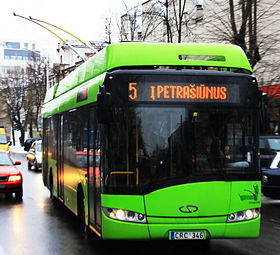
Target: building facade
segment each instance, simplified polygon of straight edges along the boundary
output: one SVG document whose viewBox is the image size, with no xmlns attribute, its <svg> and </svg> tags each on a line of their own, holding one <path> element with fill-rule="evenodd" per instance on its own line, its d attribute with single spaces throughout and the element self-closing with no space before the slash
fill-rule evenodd
<svg viewBox="0 0 280 255">
<path fill-rule="evenodd" d="M 67 40 L 67 45 L 63 42 L 58 43 L 57 51 L 58 55 L 57 61 L 53 65 L 50 69 L 48 80 L 48 85 L 47 83 L 48 88 L 53 86 L 56 84 L 85 61 L 87 59 L 96 53 L 92 50 L 93 49 L 97 52 L 104 48 L 108 44 L 104 42 L 94 41 L 88 41 L 86 46 L 77 40 Z M 93 48 L 91 49 L 89 47 L 89 46 Z"/>
<path fill-rule="evenodd" d="M 37 50 L 36 46 L 37 46 L 34 42 L 18 41 L 4 41 L 0 43 L 0 89 L 3 89 L 4 84 L 5 84 L 14 78 L 12 73 L 21 73 L 23 74 L 29 63 L 34 60 L 40 58 L 40 51 Z M 7 105 L 6 104 L 3 95 L 0 99 L 0 126 L 4 126 L 10 134 L 12 127 L 10 117 L 6 109 Z M 16 77 L 18 79 L 20 77 Z"/>
<path fill-rule="evenodd" d="M 141 19 L 138 10 L 137 20 L 138 28 L 137 32 L 138 36 L 134 36 L 135 40 L 139 39 L 139 33 L 141 33 L 140 40 L 154 42 L 190 43 L 194 42 L 221 43 L 230 43 L 239 45 L 243 48 L 250 60 L 260 87 L 262 91 L 272 91 L 275 93 L 268 93 L 268 99 L 267 99 L 271 123 L 271 130 L 278 130 L 277 132 L 271 131 L 271 133 L 280 133 L 280 100 L 278 96 L 280 92 L 278 93 L 280 81 L 279 67 L 280 53 L 280 29 L 279 25 L 280 15 L 280 1 L 270 0 L 264 0 L 260 1 L 256 0 L 248 1 L 232 0 L 234 1 L 214 0 L 150 0 L 143 3 L 141 7 Z M 128 25 L 133 24 L 132 19 L 127 18 L 122 20 L 121 24 L 125 26 L 126 31 L 130 30 Z M 128 14 L 131 18 L 136 9 L 131 9 Z"/>
<path fill-rule="evenodd" d="M 32 42 L 7 41 L 0 43 L 0 76 L 1 78 L 5 77 L 10 70 L 15 69 L 19 69 L 26 68 L 29 61 L 31 61 L 35 58 L 40 58 L 40 53 L 41 52 L 36 49 L 36 44 Z"/>
</svg>

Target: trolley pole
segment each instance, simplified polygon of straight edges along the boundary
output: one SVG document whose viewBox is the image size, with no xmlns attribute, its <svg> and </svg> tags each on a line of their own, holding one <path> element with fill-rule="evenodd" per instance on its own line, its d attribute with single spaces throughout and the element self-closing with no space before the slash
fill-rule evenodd
<svg viewBox="0 0 280 255">
<path fill-rule="evenodd" d="M 43 23 L 56 28 L 68 34 L 76 39 L 89 48 L 95 53 L 97 53 L 97 50 L 95 49 L 90 45 L 86 43 L 86 42 L 75 35 L 64 29 L 56 25 L 52 24 L 48 22 L 33 18 L 30 15 L 29 18 L 32 22 L 32 20 L 38 22 Z"/>
<path fill-rule="evenodd" d="M 63 38 L 53 31 L 47 27 L 32 19 L 24 17 L 24 16 L 19 15 L 15 13 L 13 13 L 14 16 L 19 17 L 34 23 L 45 29 L 54 35 L 67 46 L 72 50 L 84 61 L 86 61 L 86 60 L 80 53 L 76 51 L 72 45 L 68 43 L 66 39 Z"/>
</svg>

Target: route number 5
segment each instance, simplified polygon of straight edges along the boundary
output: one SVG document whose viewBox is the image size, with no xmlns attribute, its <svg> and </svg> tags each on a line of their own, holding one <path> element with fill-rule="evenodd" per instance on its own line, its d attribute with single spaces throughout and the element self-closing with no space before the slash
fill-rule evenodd
<svg viewBox="0 0 280 255">
<path fill-rule="evenodd" d="M 138 96 L 138 92 L 135 86 L 138 84 L 136 83 L 129 83 L 129 92 L 130 92 L 129 94 L 129 98 L 133 100 L 135 100 Z"/>
</svg>

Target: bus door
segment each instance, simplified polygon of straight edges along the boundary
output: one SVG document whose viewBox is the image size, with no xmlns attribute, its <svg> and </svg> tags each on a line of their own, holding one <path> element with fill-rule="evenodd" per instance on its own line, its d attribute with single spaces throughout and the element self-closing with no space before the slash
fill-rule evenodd
<svg viewBox="0 0 280 255">
<path fill-rule="evenodd" d="M 59 115 L 61 116 L 58 116 L 57 127 L 57 134 L 58 136 L 57 143 L 58 148 L 57 153 L 58 151 L 57 158 L 57 173 L 58 191 L 58 198 L 60 198 L 60 200 L 64 201 L 64 173 L 63 154 L 63 150 L 64 152 L 63 145 L 63 115 Z"/>
<path fill-rule="evenodd" d="M 89 185 L 88 190 L 89 190 L 88 194 L 89 218 L 90 224 L 97 232 L 101 233 L 101 196 L 100 173 L 100 149 L 99 130 L 96 118 L 96 111 L 91 110 L 90 114 L 89 135 L 89 154 L 88 185 Z"/>
<path fill-rule="evenodd" d="M 43 119 L 43 138 L 44 136 L 43 143 L 43 163 L 42 168 L 43 182 L 46 187 L 48 183 L 48 171 L 49 167 L 48 162 L 48 151 L 50 135 L 50 119 Z"/>
</svg>

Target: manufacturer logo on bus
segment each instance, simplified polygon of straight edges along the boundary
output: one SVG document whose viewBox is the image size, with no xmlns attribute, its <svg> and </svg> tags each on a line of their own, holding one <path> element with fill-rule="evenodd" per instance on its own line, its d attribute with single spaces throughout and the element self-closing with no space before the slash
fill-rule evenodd
<svg viewBox="0 0 280 255">
<path fill-rule="evenodd" d="M 256 202 L 258 202 L 259 188 L 257 184 L 254 184 L 253 186 L 253 190 L 244 189 L 245 194 L 243 193 L 244 194 L 239 194 L 240 200 L 243 201 L 250 200 Z"/>
<path fill-rule="evenodd" d="M 198 207 L 193 205 L 187 205 L 179 207 L 179 211 L 183 213 L 193 213 L 197 211 L 198 211 Z"/>
</svg>

